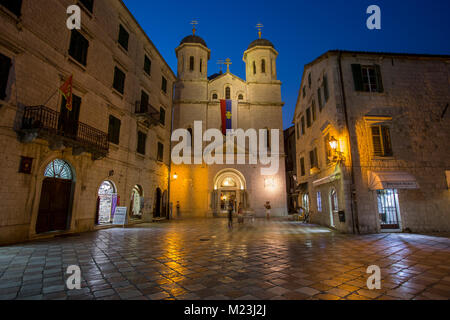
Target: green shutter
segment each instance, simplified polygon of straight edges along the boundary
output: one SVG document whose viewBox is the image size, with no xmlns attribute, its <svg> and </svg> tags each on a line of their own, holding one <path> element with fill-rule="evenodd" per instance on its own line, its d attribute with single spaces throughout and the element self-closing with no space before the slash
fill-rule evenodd
<svg viewBox="0 0 450 320">
<path fill-rule="evenodd" d="M 321 89 L 319 88 L 317 89 L 318 101 L 319 107 L 319 111 L 322 111 L 323 106 L 322 104 Z"/>
<path fill-rule="evenodd" d="M 328 76 L 324 75 L 323 79 L 324 95 L 325 103 L 328 102 L 329 97 L 328 82 L 327 77 Z"/>
<path fill-rule="evenodd" d="M 354 80 L 355 88 L 356 91 L 363 91 L 363 81 L 361 65 L 359 64 L 352 64 L 352 71 Z"/>
<path fill-rule="evenodd" d="M 372 127 L 371 128 L 372 134 L 373 150 L 374 156 L 383 156 L 384 154 L 383 149 L 382 138 L 381 134 L 380 126 L 374 126 Z"/>
<path fill-rule="evenodd" d="M 379 65 L 375 65 L 376 74 L 377 80 L 377 84 L 378 92 L 383 93 L 384 91 L 384 89 L 382 80 L 381 69 Z"/>
</svg>

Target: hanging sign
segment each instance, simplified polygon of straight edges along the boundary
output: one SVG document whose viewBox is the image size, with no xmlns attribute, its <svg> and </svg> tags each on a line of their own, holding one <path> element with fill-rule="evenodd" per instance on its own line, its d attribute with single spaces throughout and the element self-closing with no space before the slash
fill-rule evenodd
<svg viewBox="0 0 450 320">
<path fill-rule="evenodd" d="M 124 225 L 126 224 L 127 216 L 127 207 L 116 207 L 114 215 L 113 224 L 114 225 Z"/>
</svg>

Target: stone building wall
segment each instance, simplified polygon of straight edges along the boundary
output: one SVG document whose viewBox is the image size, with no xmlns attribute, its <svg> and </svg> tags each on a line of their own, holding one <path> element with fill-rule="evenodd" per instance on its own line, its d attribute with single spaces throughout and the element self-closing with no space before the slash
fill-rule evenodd
<svg viewBox="0 0 450 320">
<path fill-rule="evenodd" d="M 137 184 L 142 188 L 144 198 L 154 200 L 156 188 L 168 189 L 169 144 L 172 103 L 171 89 L 176 77 L 164 60 L 121 1 L 95 0 L 93 14 L 82 8 L 82 34 L 88 39 L 89 45 L 86 68 L 73 59 L 68 54 L 71 33 L 66 26 L 66 8 L 74 2 L 64 0 L 32 1 L 24 0 L 21 17 L 16 17 L 0 5 L 0 53 L 12 59 L 13 63 L 9 76 L 9 85 L 6 98 L 0 102 L 0 145 L 2 149 L 0 156 L 0 196 L 3 202 L 0 208 L 0 243 L 11 243 L 37 237 L 35 229 L 45 168 L 53 159 L 63 159 L 71 165 L 75 178 L 69 232 L 78 232 L 96 229 L 96 213 L 98 188 L 104 179 L 113 182 L 120 197 L 120 205 L 129 207 L 132 188 Z M 24 107 L 42 105 L 60 112 L 61 98 L 57 91 L 70 74 L 74 74 L 73 93 L 82 98 L 79 121 L 107 133 L 110 114 L 121 120 L 120 145 L 110 144 L 109 153 L 104 159 L 94 161 L 89 153 L 74 155 L 71 148 L 51 150 L 46 140 L 38 139 L 25 144 L 18 139 Z M 166 111 L 165 125 L 157 125 L 149 129 L 138 124 L 135 114 L 136 101 L 141 100 L 141 89 L 149 94 L 151 104 Z M 120 67 L 126 74 L 124 95 L 119 94 L 112 86 L 115 66 Z M 128 52 L 121 48 L 117 42 L 120 22 L 130 34 Z M 138 127 L 147 134 L 146 155 L 142 156 L 136 153 Z M 33 158 L 31 174 L 18 173 L 21 156 Z M 156 161 L 158 140 L 164 144 L 164 162 Z M 144 73 L 144 54 L 152 60 L 151 75 Z M 153 215 L 151 207 L 146 207 L 141 221 L 150 221 Z M 162 75 L 168 80 L 167 94 L 161 91 Z"/>
<path fill-rule="evenodd" d="M 346 222 L 342 223 L 334 217 L 334 228 L 347 232 L 353 232 L 352 216 L 351 185 L 351 167 L 352 163 L 349 151 L 350 145 L 352 150 L 358 220 L 360 233 L 381 232 L 377 204 L 377 192 L 369 190 L 368 172 L 391 171 L 406 172 L 416 177 L 420 189 L 412 190 L 398 190 L 400 211 L 400 229 L 417 232 L 450 230 L 449 206 L 450 202 L 449 191 L 446 184 L 445 172 L 450 166 L 450 159 L 448 155 L 450 130 L 448 113 L 442 119 L 442 113 L 449 100 L 449 57 L 441 56 L 429 56 L 358 53 L 343 53 L 342 66 L 350 133 L 346 131 L 342 91 L 339 74 L 338 52 L 328 52 L 305 67 L 302 86 L 308 86 L 308 75 L 311 71 L 314 86 L 320 73 L 326 71 L 328 75 L 330 99 L 318 117 L 318 123 L 309 130 L 305 136 L 297 140 L 297 166 L 299 160 L 303 155 L 308 170 L 309 159 L 307 154 L 312 146 L 318 145 L 320 171 L 300 179 L 300 183 L 307 182 L 313 213 L 313 221 L 330 226 L 329 190 L 334 187 L 338 191 L 339 209 L 346 212 Z M 355 91 L 351 64 L 372 65 L 379 65 L 381 72 L 384 89 L 382 93 L 376 92 L 369 93 Z M 377 157 L 373 156 L 370 128 L 372 123 L 382 123 L 390 128 L 393 152 L 393 157 Z M 326 166 L 325 145 L 324 137 L 328 132 L 339 140 L 339 148 L 343 155 L 344 160 L 335 168 L 336 162 Z M 294 121 L 298 124 L 307 107 L 311 105 L 309 95 L 304 100 L 301 88 Z M 313 182 L 333 174 L 333 172 L 341 172 L 340 179 L 313 188 Z M 322 193 L 322 213 L 317 213 L 317 190 Z M 318 89 L 312 88 L 312 95 Z"/>
</svg>

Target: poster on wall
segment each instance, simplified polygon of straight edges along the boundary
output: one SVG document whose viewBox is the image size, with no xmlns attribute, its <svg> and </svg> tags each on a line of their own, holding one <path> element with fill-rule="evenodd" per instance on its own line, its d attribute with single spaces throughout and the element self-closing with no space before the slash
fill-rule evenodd
<svg viewBox="0 0 450 320">
<path fill-rule="evenodd" d="M 127 207 L 116 207 L 113 220 L 113 224 L 116 225 L 123 225 L 123 227 L 126 223 L 127 215 Z"/>
</svg>

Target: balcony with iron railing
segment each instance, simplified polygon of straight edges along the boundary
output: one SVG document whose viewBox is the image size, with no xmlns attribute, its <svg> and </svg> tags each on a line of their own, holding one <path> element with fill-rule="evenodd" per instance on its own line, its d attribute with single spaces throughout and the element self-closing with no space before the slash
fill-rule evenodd
<svg viewBox="0 0 450 320">
<path fill-rule="evenodd" d="M 30 142 L 37 138 L 47 140 L 51 149 L 61 149 L 65 147 L 69 147 L 73 149 L 74 155 L 78 155 L 84 152 L 92 153 L 93 159 L 100 159 L 106 156 L 109 150 L 108 134 L 88 125 L 78 121 L 73 121 L 62 118 L 61 113 L 44 106 L 29 106 L 25 108 L 20 131 L 22 142 Z"/>
<path fill-rule="evenodd" d="M 140 121 L 141 121 L 148 126 L 148 127 L 157 125 L 160 121 L 160 112 L 154 107 L 149 103 L 144 102 L 140 101 L 136 101 L 135 110 L 135 114 L 139 122 Z"/>
</svg>

